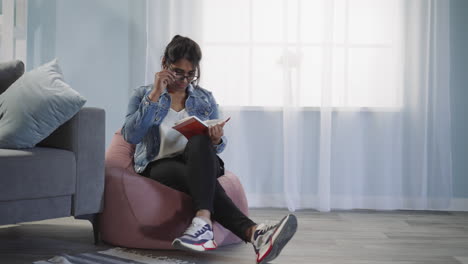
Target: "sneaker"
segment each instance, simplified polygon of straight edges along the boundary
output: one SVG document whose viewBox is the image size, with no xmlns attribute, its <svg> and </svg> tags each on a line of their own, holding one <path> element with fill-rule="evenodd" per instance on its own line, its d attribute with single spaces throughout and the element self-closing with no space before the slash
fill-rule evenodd
<svg viewBox="0 0 468 264">
<path fill-rule="evenodd" d="M 181 237 L 175 239 L 172 244 L 174 248 L 184 250 L 195 251 L 199 252 L 209 250 L 213 250 L 217 248 L 217 244 L 214 240 L 214 236 L 213 234 L 212 227 L 202 219 L 198 217 L 192 219 L 192 223 L 184 233 Z"/>
<path fill-rule="evenodd" d="M 280 253 L 283 248 L 293 236 L 297 229 L 297 219 L 294 215 L 290 214 L 283 218 L 280 222 L 274 225 L 270 225 L 262 224 L 258 225 L 253 235 L 252 239 L 252 243 L 255 251 L 257 255 L 257 263 L 260 264 L 266 263 L 276 258 Z"/>
</svg>

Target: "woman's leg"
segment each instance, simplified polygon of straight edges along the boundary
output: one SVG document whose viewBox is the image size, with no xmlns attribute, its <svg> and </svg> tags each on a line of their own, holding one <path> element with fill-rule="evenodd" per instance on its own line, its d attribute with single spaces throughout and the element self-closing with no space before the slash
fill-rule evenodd
<svg viewBox="0 0 468 264">
<path fill-rule="evenodd" d="M 185 150 L 184 154 L 173 158 L 163 159 L 150 163 L 147 168 L 142 174 L 170 187 L 188 194 L 193 198 L 195 206 L 198 210 L 206 210 L 212 213 L 212 218 L 231 231 L 246 242 L 252 242 L 257 256 L 257 263 L 263 263 L 273 260 L 292 237 L 297 229 L 297 221 L 294 215 L 288 215 L 275 225 L 256 224 L 241 212 L 227 195 L 222 187 L 216 179 L 223 174 L 223 170 L 208 138 L 209 137 L 196 136 L 190 139 Z M 193 250 L 202 251 L 198 249 L 188 248 Z M 188 230 L 193 229 L 191 225 Z"/>
<path fill-rule="evenodd" d="M 171 158 L 165 158 L 155 161 L 151 162 L 147 167 L 141 174 L 141 175 L 152 179 L 162 184 L 177 190 L 189 194 L 188 187 L 186 181 L 186 172 L 187 174 L 186 166 L 183 160 L 179 157 L 173 157 Z"/>
<path fill-rule="evenodd" d="M 250 242 L 251 238 L 252 232 L 256 224 L 239 209 L 227 195 L 225 191 L 219 182 L 217 182 L 217 185 L 214 202 L 214 210 L 213 219 L 222 225 L 227 229 L 231 231 L 240 238 L 246 242 Z"/>
<path fill-rule="evenodd" d="M 246 236 L 250 228 L 256 225 L 252 220 L 245 216 L 227 195 L 225 191 L 217 179 L 224 171 L 219 161 L 209 137 L 205 135 L 199 135 L 191 138 L 188 143 L 184 152 L 183 157 L 187 165 L 188 172 L 187 179 L 191 196 L 194 200 L 196 210 L 201 210 L 205 209 L 211 212 L 212 218 L 231 231 L 246 242 L 250 242 L 250 237 Z"/>
<path fill-rule="evenodd" d="M 182 157 L 187 167 L 186 179 L 189 192 L 194 202 L 194 206 L 196 210 L 207 210 L 213 215 L 213 202 L 215 193 L 218 174 L 220 169 L 218 160 L 211 142 L 208 136 L 204 135 L 197 135 L 190 138 L 183 153 Z"/>
<path fill-rule="evenodd" d="M 194 136 L 189 141 L 183 154 L 172 158 L 167 158 L 151 162 L 142 174 L 172 188 L 189 194 L 193 198 L 194 206 L 198 213 L 205 210 L 209 211 L 213 219 L 245 241 L 249 242 L 251 236 L 248 235 L 255 223 L 242 213 L 227 195 L 225 191 L 216 178 L 222 175 L 224 171 L 214 150 L 208 136 Z"/>
<path fill-rule="evenodd" d="M 187 175 L 188 171 L 185 163 L 181 156 L 177 156 L 175 157 L 158 160 L 149 164 L 147 169 L 141 174 L 153 179 L 169 187 L 186 193 L 190 195 L 190 191 L 187 182 Z M 188 228 L 181 237 L 177 238 L 173 241 L 173 246 L 176 248 L 193 250 L 198 251 L 203 251 L 216 248 L 217 246 L 215 242 L 210 219 L 208 215 L 208 218 L 204 218 L 196 217 L 192 220 L 192 224 Z M 198 210 L 197 215 L 205 210 Z"/>
</svg>

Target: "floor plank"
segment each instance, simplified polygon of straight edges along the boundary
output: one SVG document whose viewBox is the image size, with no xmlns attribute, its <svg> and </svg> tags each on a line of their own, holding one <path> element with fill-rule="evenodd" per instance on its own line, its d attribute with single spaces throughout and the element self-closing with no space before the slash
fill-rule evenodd
<svg viewBox="0 0 468 264">
<path fill-rule="evenodd" d="M 405 264 L 468 264 L 468 212 L 396 211 L 374 211 L 370 210 L 321 212 L 310 210 L 296 212 L 299 224 L 298 233 L 273 263 L 316 264 L 386 264 L 390 263 Z M 87 221 L 70 218 L 61 218 L 43 221 L 24 223 L 17 225 L 0 226 L 0 264 L 10 264 L 31 263 L 37 260 L 47 259 L 60 253 L 75 254 L 105 250 L 113 246 L 104 244 L 94 245 L 91 225 Z M 165 256 L 193 263 L 255 263 L 255 256 L 251 245 L 242 243 L 235 245 L 222 247 L 212 252 L 200 254 L 172 251 L 153 250 L 139 251 L 159 256 Z M 251 217 L 257 222 L 270 222 L 279 219 L 288 212 L 282 209 L 251 209 Z"/>
</svg>

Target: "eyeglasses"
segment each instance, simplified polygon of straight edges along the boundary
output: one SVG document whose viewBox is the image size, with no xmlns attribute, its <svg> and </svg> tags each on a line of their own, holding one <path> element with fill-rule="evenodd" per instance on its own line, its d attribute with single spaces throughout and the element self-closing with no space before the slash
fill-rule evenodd
<svg viewBox="0 0 468 264">
<path fill-rule="evenodd" d="M 196 81 L 199 77 L 195 71 L 191 72 L 190 71 L 188 75 L 185 75 L 185 73 L 183 70 L 177 69 L 172 68 L 172 66 L 169 66 L 169 70 L 174 72 L 176 76 L 176 80 L 181 81 L 183 81 L 186 77 L 187 79 L 187 81 L 190 82 Z"/>
</svg>

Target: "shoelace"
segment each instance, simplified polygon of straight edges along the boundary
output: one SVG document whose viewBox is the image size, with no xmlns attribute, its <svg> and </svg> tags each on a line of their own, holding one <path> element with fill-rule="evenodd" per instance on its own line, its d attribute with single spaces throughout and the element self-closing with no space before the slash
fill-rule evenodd
<svg viewBox="0 0 468 264">
<path fill-rule="evenodd" d="M 272 225 L 266 225 L 257 230 L 258 234 L 259 235 L 263 235 L 269 231 L 277 227 L 278 225 L 279 224 L 276 224 Z"/>
<path fill-rule="evenodd" d="M 256 234 L 255 241 L 253 244 L 254 249 L 257 254 L 258 254 L 260 247 L 261 247 L 270 239 L 261 239 L 261 241 L 259 241 L 259 238 L 264 235 L 271 230 L 276 228 L 279 225 L 277 224 L 270 225 L 264 224 L 265 225 L 261 227 L 255 231 Z"/>
<path fill-rule="evenodd" d="M 209 230 L 209 226 L 208 225 L 204 225 L 200 230 L 200 226 L 202 225 L 197 225 L 192 223 L 188 229 L 183 233 L 189 235 L 196 237 L 208 230 Z"/>
</svg>

